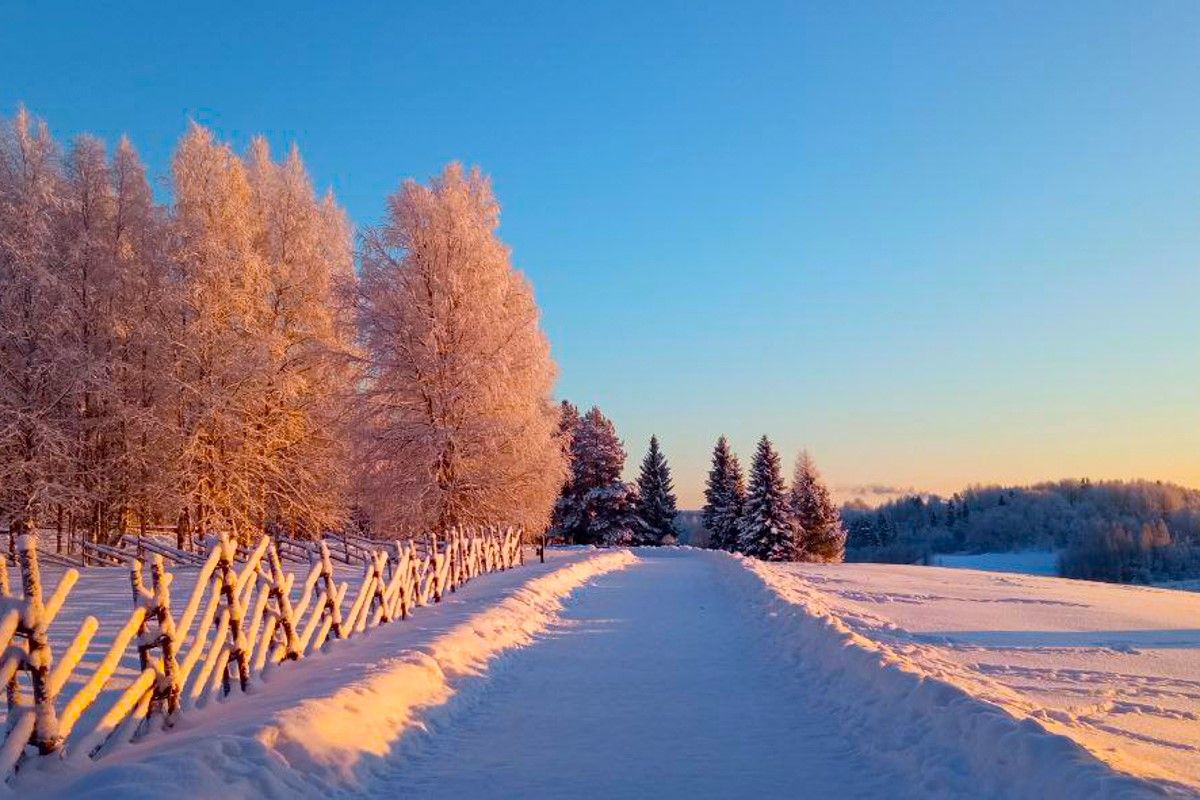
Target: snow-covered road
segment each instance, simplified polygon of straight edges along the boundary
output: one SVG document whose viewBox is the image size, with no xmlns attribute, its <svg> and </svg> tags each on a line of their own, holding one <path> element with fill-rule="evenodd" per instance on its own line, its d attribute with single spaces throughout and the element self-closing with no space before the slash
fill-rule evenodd
<svg viewBox="0 0 1200 800">
<path fill-rule="evenodd" d="M 598 577 L 577 592 L 562 615 L 564 621 L 540 642 L 505 656 L 464 700 L 398 753 L 389 770 L 377 775 L 368 792 L 380 797 L 891 797 L 905 797 L 905 781 L 863 758 L 836 720 L 817 710 L 814 693 L 822 690 L 778 656 L 721 574 L 728 566 L 714 558 L 669 550 L 639 552 L 638 563 Z"/>
</svg>

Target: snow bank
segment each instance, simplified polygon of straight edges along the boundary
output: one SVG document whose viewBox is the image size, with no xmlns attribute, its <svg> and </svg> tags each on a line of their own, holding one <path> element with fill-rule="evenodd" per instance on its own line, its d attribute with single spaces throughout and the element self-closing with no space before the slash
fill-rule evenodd
<svg viewBox="0 0 1200 800">
<path fill-rule="evenodd" d="M 444 603 L 407 622 L 375 629 L 362 639 L 345 641 L 329 654 L 282 669 L 256 694 L 228 707 L 216 702 L 185 722 L 186 728 L 162 735 L 64 775 L 29 775 L 24 787 L 50 787 L 45 796 L 157 798 L 182 786 L 194 797 L 320 797 L 352 792 L 366 772 L 379 767 L 408 730 L 421 727 L 423 716 L 452 698 L 461 679 L 480 674 L 501 652 L 526 645 L 553 623 L 565 597 L 592 577 L 625 567 L 638 559 L 627 550 L 564 553 L 543 566 L 537 564 L 473 582 Z M 482 586 L 499 583 L 503 592 L 482 590 Z"/>
<path fill-rule="evenodd" d="M 822 697 L 845 722 L 847 731 L 865 753 L 913 775 L 912 784 L 925 796 L 1020 798 L 1130 798 L 1195 795 L 1180 784 L 1122 774 L 1068 737 L 1048 731 L 1032 718 L 1020 719 L 1000 705 L 977 696 L 971 683 L 954 680 L 960 675 L 940 669 L 941 659 L 885 620 L 834 608 L 819 582 L 837 582 L 839 571 L 862 565 L 808 566 L 809 575 L 789 571 L 787 567 L 739 558 L 744 570 L 729 556 L 729 578 L 765 622 L 764 629 L 786 656 L 822 685 Z"/>
</svg>

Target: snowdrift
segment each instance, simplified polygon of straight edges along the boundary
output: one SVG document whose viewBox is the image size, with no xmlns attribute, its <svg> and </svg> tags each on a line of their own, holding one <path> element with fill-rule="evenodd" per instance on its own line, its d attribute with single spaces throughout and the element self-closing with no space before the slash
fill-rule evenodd
<svg viewBox="0 0 1200 800">
<path fill-rule="evenodd" d="M 1136 777 L 1119 772 L 1068 737 L 1048 731 L 1033 719 L 1019 719 L 1001 706 L 981 698 L 921 661 L 925 651 L 920 646 L 884 642 L 899 630 L 880 621 L 837 613 L 816 583 L 783 567 L 740 557 L 720 557 L 728 562 L 728 578 L 763 620 L 764 634 L 773 639 L 781 652 L 822 685 L 822 697 L 840 717 L 862 751 L 913 775 L 912 785 L 928 796 L 1074 799 L 1197 796 L 1180 784 Z M 810 567 L 832 577 L 842 567 Z"/>
<path fill-rule="evenodd" d="M 75 767 L 58 765 L 59 775 L 32 775 L 27 786 L 54 797 L 161 797 L 175 786 L 195 797 L 321 797 L 354 792 L 370 771 L 378 767 L 406 733 L 421 726 L 423 715 L 452 699 L 460 680 L 483 672 L 504 651 L 528 644 L 554 621 L 564 598 L 591 578 L 637 561 L 628 550 L 601 552 L 579 551 L 469 585 L 454 598 L 406 624 L 383 627 L 358 641 L 351 640 L 327 656 L 298 664 L 290 671 L 277 673 L 257 694 L 234 706 L 215 703 L 187 721 L 185 728 L 129 748 L 97 763 Z"/>
</svg>

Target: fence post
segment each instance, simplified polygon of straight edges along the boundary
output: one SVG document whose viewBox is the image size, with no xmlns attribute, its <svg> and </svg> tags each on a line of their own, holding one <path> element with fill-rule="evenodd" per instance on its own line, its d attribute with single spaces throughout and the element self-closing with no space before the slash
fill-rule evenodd
<svg viewBox="0 0 1200 800">
<path fill-rule="evenodd" d="M 249 658 L 244 647 L 244 636 L 242 628 L 242 611 L 237 589 L 237 579 L 234 564 L 237 543 L 226 534 L 218 544 L 221 549 L 221 555 L 218 564 L 221 574 L 222 582 L 221 589 L 229 615 L 230 651 L 230 659 L 236 662 L 240 686 L 243 691 L 247 689 L 249 682 Z M 223 682 L 228 695 L 228 676 L 226 672 Z"/>
<path fill-rule="evenodd" d="M 175 625 L 170 609 L 170 595 L 169 590 L 171 577 L 165 570 L 162 555 L 155 555 L 152 564 L 152 579 L 154 591 L 154 609 L 159 629 L 158 643 L 161 647 L 163 663 L 162 686 L 156 687 L 156 694 L 165 694 L 169 725 L 173 716 L 179 711 L 181 691 Z"/>
<path fill-rule="evenodd" d="M 7 710 L 7 729 L 11 730 L 20 717 L 19 708 L 22 704 L 20 686 L 15 671 L 6 684 Z M 7 598 L 11 597 L 7 559 L 4 555 L 0 555 L 0 596 Z"/>
<path fill-rule="evenodd" d="M 22 533 L 17 543 L 26 605 L 23 624 L 29 645 L 28 659 L 36 716 L 31 742 L 42 755 L 60 750 L 64 741 L 58 732 L 58 723 L 54 703 L 55 698 L 50 681 L 51 666 L 53 660 L 48 638 L 39 565 L 36 552 L 36 538 L 28 521 L 17 523 Z"/>
<path fill-rule="evenodd" d="M 267 554 L 271 575 L 271 585 L 269 589 L 269 594 L 275 601 L 279 613 L 277 623 L 283 632 L 286 645 L 285 659 L 290 660 L 298 660 L 300 656 L 295 625 L 294 612 L 289 593 L 284 588 L 285 579 L 281 562 L 275 542 L 272 540 L 268 548 Z"/>
<path fill-rule="evenodd" d="M 320 545 L 321 569 L 326 601 L 325 602 L 324 613 L 328 614 L 331 620 L 330 631 L 336 639 L 344 638 L 343 634 L 340 607 L 337 601 L 337 587 L 334 579 L 329 549 L 325 541 L 321 540 Z"/>
</svg>

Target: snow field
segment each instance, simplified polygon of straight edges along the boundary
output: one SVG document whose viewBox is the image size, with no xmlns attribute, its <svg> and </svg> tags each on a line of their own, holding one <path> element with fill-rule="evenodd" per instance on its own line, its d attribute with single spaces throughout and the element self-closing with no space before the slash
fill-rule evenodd
<svg viewBox="0 0 1200 800">
<path fill-rule="evenodd" d="M 175 730 L 127 747 L 96 762 L 64 768 L 61 764 L 41 766 L 36 775 L 18 776 L 17 790 L 23 796 L 160 798 L 174 787 L 185 787 L 192 797 L 320 797 L 351 793 L 407 730 L 418 723 L 420 710 L 445 703 L 454 693 L 456 680 L 482 672 L 499 653 L 527 643 L 551 622 L 564 596 L 595 575 L 624 567 L 636 559 L 627 551 L 572 551 L 550 553 L 546 564 L 535 564 L 478 579 L 403 623 L 380 627 L 315 659 L 304 660 L 271 675 L 269 681 L 235 703 L 215 702 L 185 717 Z"/>
<path fill-rule="evenodd" d="M 1176 667 L 1156 661 L 1127 666 L 1125 671 L 1143 673 L 1140 677 L 1104 672 L 1087 634 L 1066 634 L 1064 647 L 1045 647 L 1051 616 L 1061 632 L 1076 630 L 1112 622 L 1114 610 L 1138 598 L 1122 592 L 1156 591 L 1052 579 L 911 566 L 770 564 L 739 558 L 745 569 L 733 569 L 734 557 L 730 557 L 730 576 L 742 589 L 747 602 L 772 619 L 772 633 L 782 651 L 824 685 L 823 700 L 838 710 L 851 732 L 877 758 L 913 770 L 915 784 L 928 796 L 1019 798 L 1119 798 L 1198 795 L 1196 749 L 1185 739 L 1165 744 L 1157 738 L 1132 756 L 1137 740 L 1120 736 L 1116 746 L 1095 738 L 1095 728 L 1083 719 L 1088 707 L 1104 708 L 1148 686 L 1162 686 L 1194 703 L 1200 684 L 1172 677 Z M 1054 677 L 1077 676 L 1069 697 L 1075 712 L 1064 711 L 1030 685 L 1030 672 L 1020 666 L 1028 640 L 1044 674 Z M 1007 629 L 1018 645 L 987 651 L 965 641 L 967 633 L 988 627 Z M 1172 614 L 1150 602 L 1136 627 L 1153 618 L 1160 627 L 1183 622 L 1179 608 Z M 1159 605 L 1190 604 L 1192 625 L 1200 606 L 1189 594 L 1162 592 Z M 1186 710 L 1175 716 L 1187 721 L 1159 734 L 1196 737 L 1195 715 Z M 1164 639 L 1200 645 L 1194 629 Z M 1075 663 L 1094 663 L 1092 672 L 1077 673 Z M 1101 641 L 1120 637 L 1103 631 L 1090 637 Z M 1190 666 L 1194 678 L 1200 678 L 1200 667 Z"/>
</svg>

